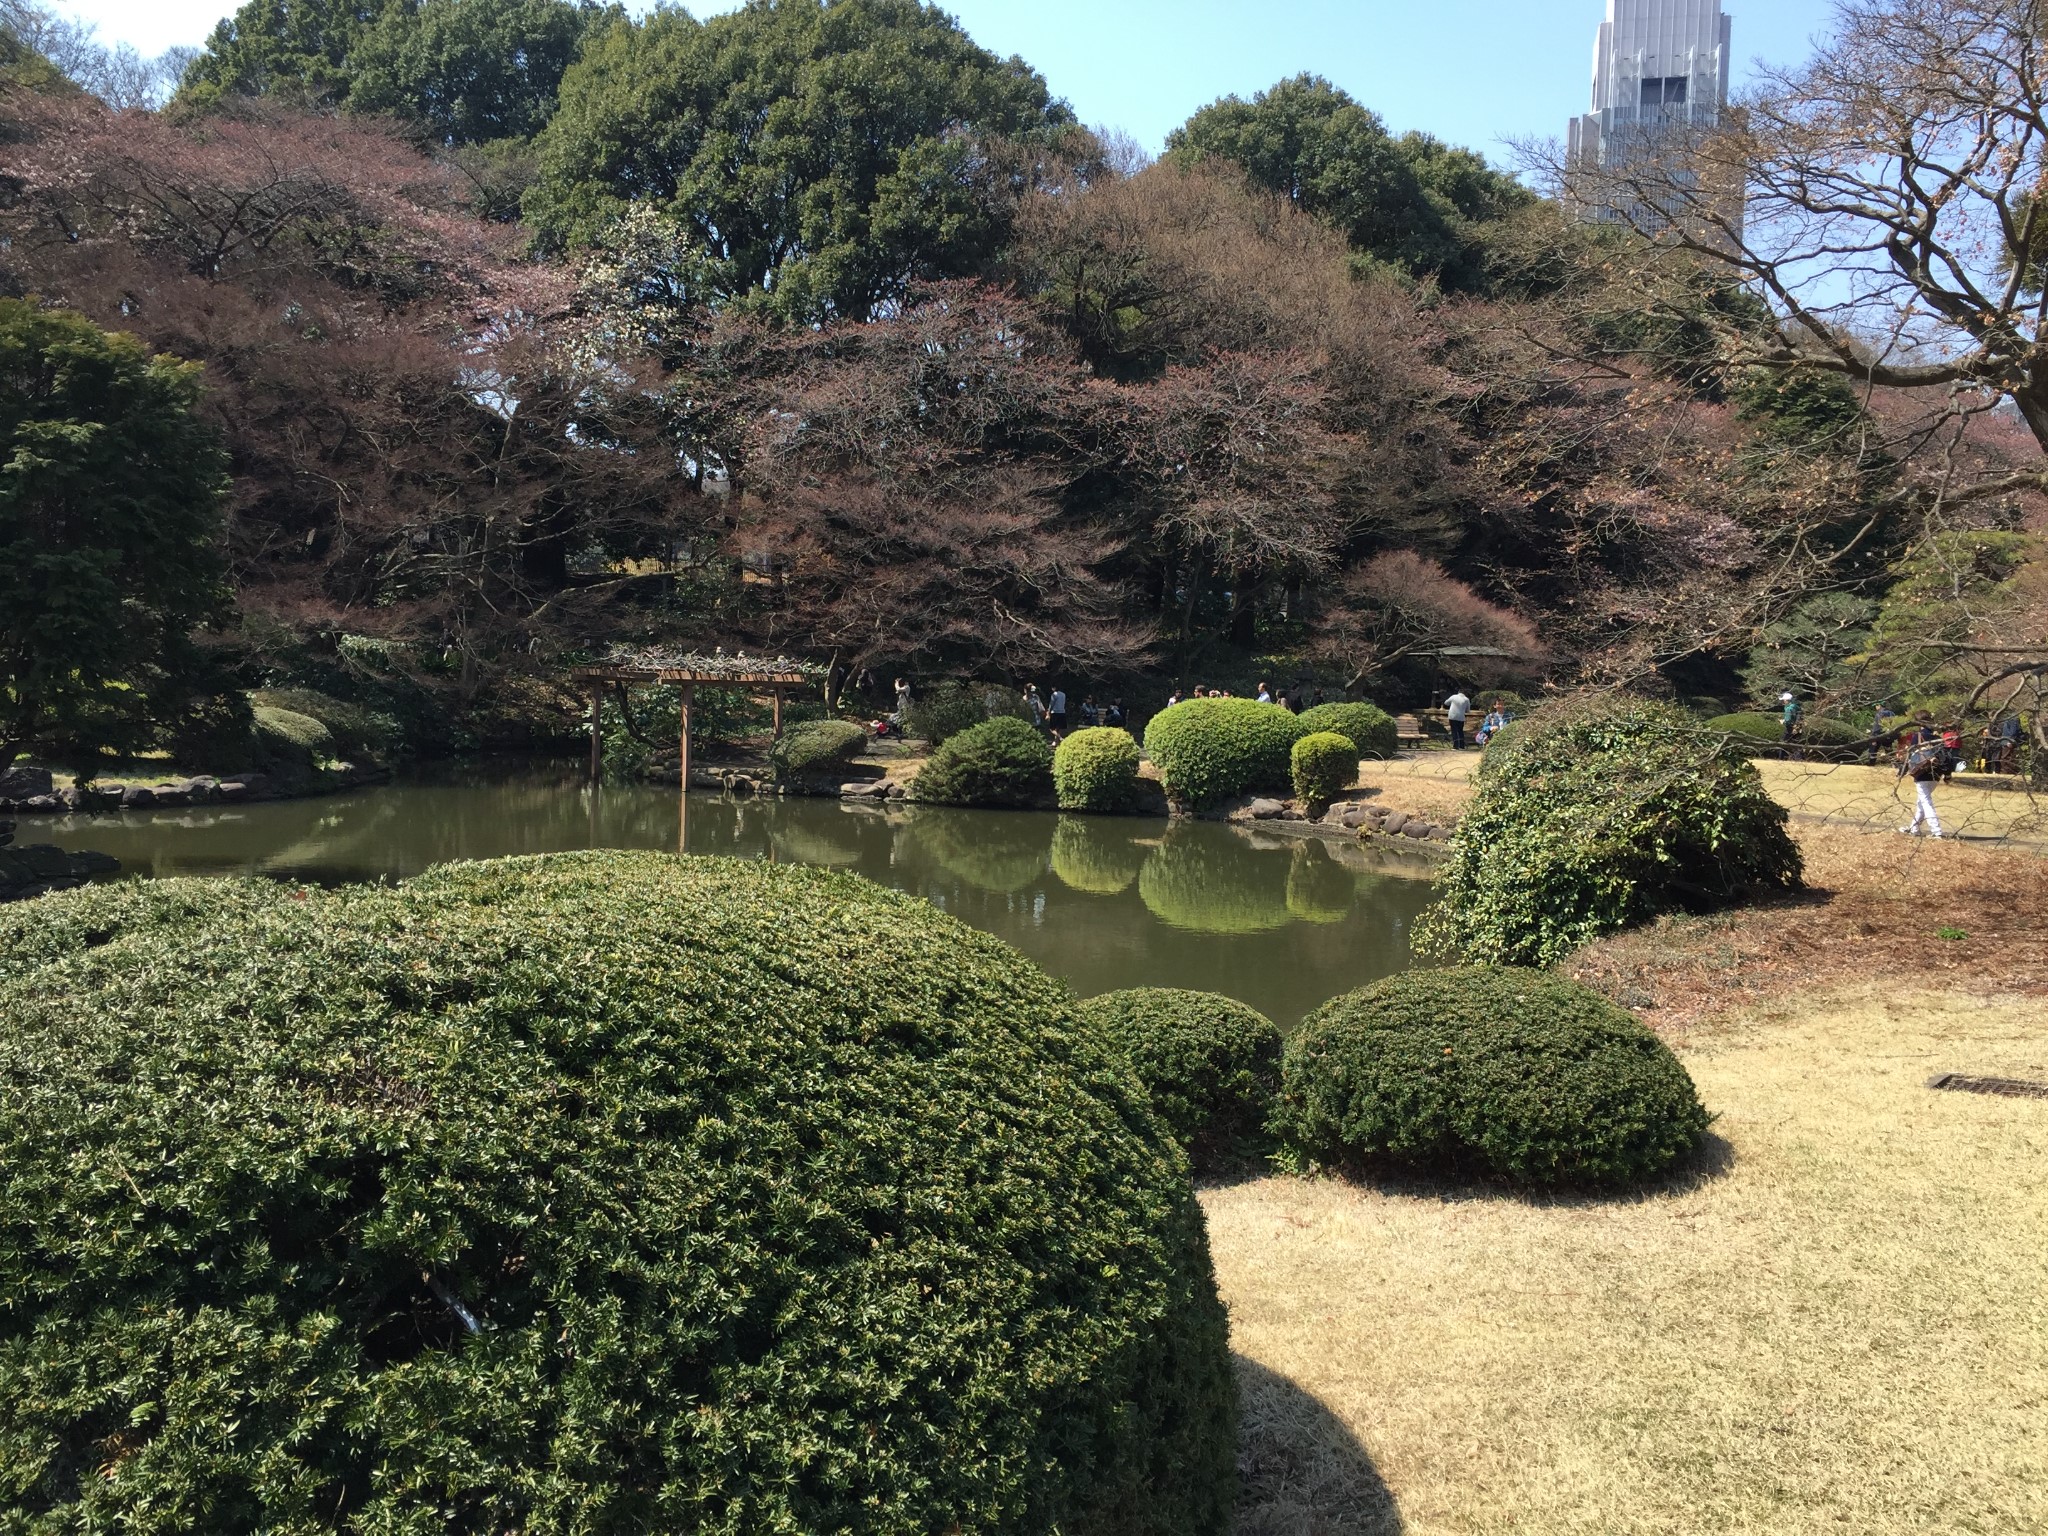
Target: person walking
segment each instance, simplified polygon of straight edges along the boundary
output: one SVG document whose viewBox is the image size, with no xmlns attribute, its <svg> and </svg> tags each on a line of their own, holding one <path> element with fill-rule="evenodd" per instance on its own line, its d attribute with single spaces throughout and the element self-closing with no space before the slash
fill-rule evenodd
<svg viewBox="0 0 2048 1536">
<path fill-rule="evenodd" d="M 1446 714 L 1454 752 L 1466 750 L 1466 725 L 1472 705 L 1471 699 L 1461 690 L 1453 693 L 1446 701 Z"/>
<path fill-rule="evenodd" d="M 908 716 L 912 703 L 912 688 L 906 679 L 899 677 L 894 680 L 895 706 L 894 722 L 900 727 L 906 725 Z"/>
<path fill-rule="evenodd" d="M 1802 707 L 1793 693 L 1788 691 L 1782 693 L 1780 698 L 1781 710 L 1782 740 L 1789 745 L 1794 741 L 1803 712 Z"/>
<path fill-rule="evenodd" d="M 1056 745 L 1066 733 L 1068 720 L 1068 698 L 1063 688 L 1055 684 L 1048 702 L 1049 726 L 1052 739 Z"/>
<path fill-rule="evenodd" d="M 1028 684 L 1023 695 L 1022 702 L 1033 727 L 1043 732 L 1047 727 L 1048 711 L 1044 700 L 1040 695 L 1036 684 Z"/>
<path fill-rule="evenodd" d="M 1272 704 L 1274 700 L 1268 683 L 1261 681 L 1258 685 L 1256 701 L 1262 704 Z"/>
<path fill-rule="evenodd" d="M 1933 797 L 1934 786 L 1939 779 L 1947 752 L 1940 739 L 1929 728 L 1915 732 L 1917 738 L 1907 751 L 1901 763 L 1900 775 L 1914 780 L 1916 795 L 1916 811 L 1911 823 L 1899 829 L 1901 835 L 1916 836 L 1924 825 L 1933 839 L 1942 840 L 1944 835 Z"/>
</svg>

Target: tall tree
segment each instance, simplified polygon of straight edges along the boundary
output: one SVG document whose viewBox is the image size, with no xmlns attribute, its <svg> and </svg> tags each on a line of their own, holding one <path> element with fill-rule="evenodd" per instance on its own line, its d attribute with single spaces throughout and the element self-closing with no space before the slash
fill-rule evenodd
<svg viewBox="0 0 2048 1536">
<path fill-rule="evenodd" d="M 146 711 L 149 694 L 181 665 L 191 629 L 226 606 L 221 517 L 227 465 L 217 438 L 196 413 L 200 368 L 171 358 L 150 356 L 135 337 L 104 332 L 80 315 L 42 308 L 31 301 L 0 299 L 0 770 L 35 741 L 83 736 L 95 742 Z"/>
<path fill-rule="evenodd" d="M 532 137 L 553 115 L 560 81 L 590 27 L 621 19 L 618 7 L 602 8 L 589 0 L 273 0 L 250 0 L 219 25 L 187 71 L 181 95 L 189 105 L 210 106 L 238 98 L 269 97 L 296 106 L 330 105 L 361 113 L 385 113 L 418 123 L 434 141 L 452 146 Z"/>
<path fill-rule="evenodd" d="M 540 141 L 541 176 L 524 205 L 539 233 L 559 247 L 596 241 L 631 204 L 651 202 L 703 256 L 694 278 L 704 298 L 746 304 L 790 320 L 861 319 L 898 300 L 918 281 L 976 273 L 1005 232 L 1014 160 L 991 153 L 996 141 L 1050 142 L 1073 130 L 1072 113 L 1020 59 L 1002 60 L 980 48 L 944 13 L 917 0 L 751 0 L 743 9 L 700 24 L 680 10 L 659 9 L 639 25 L 615 27 L 594 40 L 563 81 L 560 110 Z"/>
<path fill-rule="evenodd" d="M 1238 164 L 1259 184 L 1282 193 L 1307 210 L 1336 224 L 1364 256 L 1414 274 L 1436 276 L 1446 288 L 1472 290 L 1484 283 L 1484 251 L 1474 226 L 1529 203 L 1532 196 L 1511 177 L 1490 170 L 1481 157 L 1416 133 L 1396 140 L 1376 115 L 1322 77 L 1304 73 L 1258 94 L 1249 102 L 1230 95 L 1204 108 L 1168 138 L 1169 154 L 1182 160 L 1220 159 Z"/>
</svg>

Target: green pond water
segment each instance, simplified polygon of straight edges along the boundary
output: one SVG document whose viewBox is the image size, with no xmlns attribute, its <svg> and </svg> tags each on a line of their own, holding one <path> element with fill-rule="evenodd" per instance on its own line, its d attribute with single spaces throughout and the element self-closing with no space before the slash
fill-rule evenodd
<svg viewBox="0 0 2048 1536">
<path fill-rule="evenodd" d="M 685 813 L 673 789 L 588 786 L 572 767 L 442 772 L 335 798 L 24 822 L 19 840 L 105 851 L 136 876 L 255 873 L 327 883 L 405 877 L 444 862 L 598 848 L 675 849 L 686 836 L 688 852 L 843 868 L 910 894 L 1012 944 L 1083 996 L 1136 986 L 1178 986 L 1231 994 L 1289 1026 L 1326 999 L 1410 966 L 1409 931 L 1430 897 L 1427 866 L 1383 861 L 1357 845 L 1295 839 L 1214 824 L 917 808 L 883 810 L 826 800 L 737 799 L 692 794 Z"/>
</svg>

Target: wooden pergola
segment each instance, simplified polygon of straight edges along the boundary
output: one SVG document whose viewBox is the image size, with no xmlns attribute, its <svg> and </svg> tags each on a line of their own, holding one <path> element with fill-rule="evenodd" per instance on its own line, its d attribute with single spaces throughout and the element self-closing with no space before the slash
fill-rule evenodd
<svg viewBox="0 0 2048 1536">
<path fill-rule="evenodd" d="M 692 719 L 696 687 L 702 685 L 768 691 L 773 699 L 775 739 L 783 734 L 783 690 L 808 686 L 809 678 L 801 669 L 776 663 L 751 664 L 744 659 L 706 658 L 699 662 L 684 658 L 673 663 L 617 663 L 575 668 L 572 678 L 592 695 L 589 775 L 594 783 L 601 777 L 602 732 L 601 717 L 603 692 L 608 688 L 655 685 L 679 687 L 681 696 L 680 744 L 682 789 L 686 794 L 690 780 Z"/>
</svg>

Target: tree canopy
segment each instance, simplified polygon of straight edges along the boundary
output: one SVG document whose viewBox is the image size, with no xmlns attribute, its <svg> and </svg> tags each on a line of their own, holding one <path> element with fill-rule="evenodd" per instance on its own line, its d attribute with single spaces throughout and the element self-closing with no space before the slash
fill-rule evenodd
<svg viewBox="0 0 2048 1536">
<path fill-rule="evenodd" d="M 473 144 L 532 137 L 553 115 L 560 82 L 589 29 L 620 17 L 620 11 L 581 0 L 313 0 L 251 0 L 220 23 L 187 73 L 182 95 L 189 104 L 212 105 L 233 97 L 281 97 L 300 105 L 329 104 L 364 113 L 389 113 L 418 123 L 443 145 Z"/>
<path fill-rule="evenodd" d="M 150 357 L 136 337 L 105 332 L 80 315 L 0 298 L 0 769 L 9 765 L 29 741 L 83 735 L 94 742 L 111 739 L 148 708 L 147 690 L 176 667 L 193 626 L 223 609 L 228 599 L 220 532 L 227 463 L 218 440 L 196 413 L 200 369 L 174 358 Z"/>
<path fill-rule="evenodd" d="M 1447 289 L 1473 291 L 1484 283 L 1484 253 L 1473 227 L 1531 203 L 1534 197 L 1510 176 L 1491 170 L 1481 156 L 1418 133 L 1393 138 L 1378 116 L 1320 76 L 1304 73 L 1258 94 L 1249 102 L 1230 95 L 1202 109 L 1168 138 L 1169 154 L 1184 160 L 1220 159 L 1240 165 L 1253 180 L 1338 226 L 1360 254 L 1414 275 L 1436 277 Z"/>
<path fill-rule="evenodd" d="M 525 200 L 526 216 L 555 248 L 593 242 L 634 202 L 652 203 L 701 254 L 689 284 L 700 296 L 745 304 L 788 319 L 865 318 L 922 279 L 972 274 L 986 264 L 1004 234 L 1012 173 L 997 152 L 1006 143 L 1046 146 L 1074 128 L 1072 114 L 1028 65 L 980 49 L 945 13 L 914 0 L 753 0 L 741 10 L 700 23 L 681 10 L 664 9 L 595 37 L 562 83 L 560 111 L 540 139 L 540 178 Z"/>
</svg>

